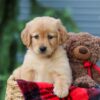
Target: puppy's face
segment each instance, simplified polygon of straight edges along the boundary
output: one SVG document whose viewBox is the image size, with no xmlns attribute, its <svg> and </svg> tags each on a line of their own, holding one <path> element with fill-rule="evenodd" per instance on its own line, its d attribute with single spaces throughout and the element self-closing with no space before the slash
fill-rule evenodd
<svg viewBox="0 0 100 100">
<path fill-rule="evenodd" d="M 43 30 L 35 32 L 32 34 L 32 47 L 35 53 L 43 56 L 48 56 L 52 54 L 54 52 L 58 45 L 57 37 L 57 33 L 56 32 L 46 31 L 48 30 L 44 31 Z"/>
<path fill-rule="evenodd" d="M 57 48 L 57 47 L 65 42 L 67 38 L 67 33 L 65 29 L 62 25 L 60 21 L 60 20 L 49 17 L 39 17 L 35 19 L 27 24 L 21 35 L 23 43 L 29 48 L 30 48 L 34 51 L 33 52 L 40 56 L 51 56 L 53 53 Z"/>
</svg>

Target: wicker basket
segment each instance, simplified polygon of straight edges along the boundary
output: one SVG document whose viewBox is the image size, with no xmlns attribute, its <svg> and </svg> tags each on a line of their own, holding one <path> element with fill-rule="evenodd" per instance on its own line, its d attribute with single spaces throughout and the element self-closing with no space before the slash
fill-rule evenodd
<svg viewBox="0 0 100 100">
<path fill-rule="evenodd" d="M 11 75 L 7 82 L 7 86 L 6 93 L 5 100 L 24 100 L 23 94 L 22 94 L 20 89 L 17 83 L 14 79 L 12 75 Z"/>
</svg>

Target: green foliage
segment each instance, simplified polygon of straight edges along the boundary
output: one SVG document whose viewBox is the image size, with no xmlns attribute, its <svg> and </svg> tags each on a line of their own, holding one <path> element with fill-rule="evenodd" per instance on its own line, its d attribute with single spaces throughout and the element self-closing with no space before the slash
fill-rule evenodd
<svg viewBox="0 0 100 100">
<path fill-rule="evenodd" d="M 9 76 L 15 68 L 19 66 L 22 62 L 23 56 L 25 52 L 25 48 L 21 41 L 20 36 L 21 31 L 24 27 L 28 19 L 25 21 L 18 21 L 17 19 L 18 15 L 17 11 L 18 12 L 17 0 L 4 0 L 0 0 L 0 32 L 1 33 L 0 36 L 0 68 L 0 100 L 2 100 L 4 99 L 5 91 L 6 86 L 5 88 L 6 81 Z M 34 17 L 41 16 L 50 16 L 58 18 L 60 18 L 65 26 L 67 27 L 68 31 L 73 31 L 77 32 L 78 30 L 74 22 L 67 11 L 65 10 L 62 11 L 51 8 L 43 7 L 36 2 L 36 0 L 31 0 L 31 6 L 32 6 L 30 10 L 31 10 L 31 15 L 29 19 L 33 19 Z M 5 4 L 8 2 L 9 1 L 9 4 Z M 6 6 L 8 7 L 5 7 Z"/>
</svg>

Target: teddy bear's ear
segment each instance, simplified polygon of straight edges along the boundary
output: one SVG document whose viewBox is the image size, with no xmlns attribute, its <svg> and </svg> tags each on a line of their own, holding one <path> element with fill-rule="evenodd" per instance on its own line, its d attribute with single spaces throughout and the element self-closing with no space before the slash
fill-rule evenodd
<svg viewBox="0 0 100 100">
<path fill-rule="evenodd" d="M 77 38 L 75 37 L 77 36 L 76 33 L 72 32 L 68 32 L 68 37 L 69 37 L 65 44 L 64 43 L 64 47 L 66 50 L 70 50 L 69 49 L 72 43 L 76 41 Z"/>
<path fill-rule="evenodd" d="M 100 37 L 98 36 L 93 36 L 93 38 L 96 44 L 97 43 L 99 46 L 100 48 Z"/>
<path fill-rule="evenodd" d="M 99 36 L 95 36 L 95 40 L 98 45 L 98 48 L 97 46 L 98 49 L 98 53 L 99 59 L 100 61 L 100 37 Z"/>
<path fill-rule="evenodd" d="M 97 41 L 100 47 L 100 37 L 97 37 Z"/>
<path fill-rule="evenodd" d="M 91 34 L 87 32 L 79 32 L 78 35 L 84 38 L 87 38 L 90 37 L 88 38 L 92 37 L 92 34 Z"/>
<path fill-rule="evenodd" d="M 95 38 L 96 42 L 99 46 L 99 50 L 100 52 L 100 37 L 96 36 Z M 99 54 L 100 54 L 100 53 L 99 53 Z"/>
</svg>

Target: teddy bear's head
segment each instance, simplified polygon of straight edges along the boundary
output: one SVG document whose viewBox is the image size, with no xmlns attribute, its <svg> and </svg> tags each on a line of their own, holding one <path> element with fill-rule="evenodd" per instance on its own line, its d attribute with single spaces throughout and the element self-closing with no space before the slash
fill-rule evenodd
<svg viewBox="0 0 100 100">
<path fill-rule="evenodd" d="M 70 37 L 69 38 L 69 39 L 66 44 L 66 48 L 67 52 L 68 55 L 70 60 L 76 62 L 80 62 L 80 61 L 82 62 L 88 60 L 94 63 L 95 63 L 99 60 L 100 56 L 100 37 L 97 37 L 85 32 L 75 33 L 73 33 L 69 32 Z"/>
</svg>

